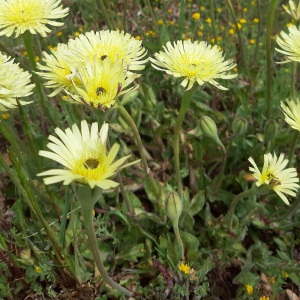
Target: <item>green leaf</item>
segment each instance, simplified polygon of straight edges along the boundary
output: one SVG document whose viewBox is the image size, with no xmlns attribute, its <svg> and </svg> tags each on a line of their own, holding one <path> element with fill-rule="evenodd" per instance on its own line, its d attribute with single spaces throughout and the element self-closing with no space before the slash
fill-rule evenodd
<svg viewBox="0 0 300 300">
<path fill-rule="evenodd" d="M 196 194 L 195 194 L 191 201 L 190 205 L 187 210 L 188 213 L 192 216 L 196 215 L 199 211 L 200 212 L 203 207 L 205 203 L 205 194 L 203 190 L 201 190 Z"/>
</svg>

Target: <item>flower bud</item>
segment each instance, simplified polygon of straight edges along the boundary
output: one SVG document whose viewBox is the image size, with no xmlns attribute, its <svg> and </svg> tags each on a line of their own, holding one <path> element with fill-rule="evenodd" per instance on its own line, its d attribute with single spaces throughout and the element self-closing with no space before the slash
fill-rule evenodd
<svg viewBox="0 0 300 300">
<path fill-rule="evenodd" d="M 180 198 L 176 192 L 170 192 L 167 197 L 166 202 L 166 207 L 167 215 L 171 222 L 176 225 L 182 212 L 182 202 Z"/>
<path fill-rule="evenodd" d="M 245 134 L 248 128 L 248 121 L 243 117 L 236 117 L 232 124 L 232 130 L 235 136 L 240 136 Z"/>
<path fill-rule="evenodd" d="M 206 136 L 212 138 L 215 142 L 219 143 L 219 141 L 220 141 L 218 136 L 217 129 L 215 122 L 210 118 L 207 116 L 205 116 L 200 118 L 200 128 L 204 136 Z"/>
<path fill-rule="evenodd" d="M 266 124 L 264 129 L 265 135 L 267 139 L 272 139 L 277 133 L 278 126 L 276 121 L 272 119 L 270 120 L 268 120 Z"/>
</svg>

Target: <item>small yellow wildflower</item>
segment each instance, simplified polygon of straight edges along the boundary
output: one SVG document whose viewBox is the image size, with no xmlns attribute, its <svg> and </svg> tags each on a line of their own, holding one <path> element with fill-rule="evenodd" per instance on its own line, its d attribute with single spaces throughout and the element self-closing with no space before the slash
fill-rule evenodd
<svg viewBox="0 0 300 300">
<path fill-rule="evenodd" d="M 219 51 L 222 51 L 222 47 L 218 45 L 217 47 Z"/>
<path fill-rule="evenodd" d="M 78 37 L 80 34 L 80 32 L 76 31 L 74 35 L 76 36 L 74 37 Z"/>
<path fill-rule="evenodd" d="M 255 39 L 250 39 L 249 42 L 250 45 L 254 45 L 256 43 Z"/>
<path fill-rule="evenodd" d="M 262 296 L 258 299 L 261 300 L 269 300 L 270 298 L 266 296 Z"/>
<path fill-rule="evenodd" d="M 146 32 L 146 36 L 150 36 L 154 37 L 155 36 L 155 32 L 154 32 L 151 30 L 150 30 Z"/>
<path fill-rule="evenodd" d="M 229 29 L 228 32 L 231 36 L 232 35 L 234 34 L 234 29 Z"/>
<path fill-rule="evenodd" d="M 253 293 L 253 287 L 252 286 L 247 284 L 248 285 L 245 285 L 246 290 L 248 295 L 252 295 Z"/>
<path fill-rule="evenodd" d="M 253 21 L 255 23 L 259 23 L 260 22 L 259 18 L 254 18 Z"/>
<path fill-rule="evenodd" d="M 82 26 L 81 25 L 78 29 L 79 32 L 83 32 L 84 30 Z"/>
<path fill-rule="evenodd" d="M 242 27 L 243 26 L 239 23 L 237 23 L 238 29 L 241 29 Z"/>
<path fill-rule="evenodd" d="M 169 25 L 174 25 L 175 23 L 174 19 L 173 21 L 172 19 L 170 22 L 169 20 Z"/>
<path fill-rule="evenodd" d="M 251 1 L 251 5 L 254 6 L 256 5 L 256 1 Z"/>
<path fill-rule="evenodd" d="M 273 276 L 268 278 L 268 282 L 271 284 L 275 284 L 275 278 Z"/>
<path fill-rule="evenodd" d="M 224 31 L 225 29 L 226 28 L 222 25 L 223 26 L 220 26 L 221 31 Z"/>
<path fill-rule="evenodd" d="M 60 31 L 58 31 L 56 35 L 59 37 L 62 36 L 63 33 Z"/>
<path fill-rule="evenodd" d="M 238 68 L 236 67 L 234 67 L 233 70 L 234 72 L 238 72 Z"/>
<path fill-rule="evenodd" d="M 217 39 L 217 41 L 222 41 L 222 37 L 220 36 L 218 36 Z"/>
<path fill-rule="evenodd" d="M 215 44 L 215 39 L 213 37 L 211 40 L 212 45 L 213 44 Z"/>
<path fill-rule="evenodd" d="M 246 7 L 242 9 L 244 10 L 242 11 L 247 12 L 248 10 L 248 8 Z"/>
<path fill-rule="evenodd" d="M 198 29 L 203 30 L 204 28 L 204 26 L 202 25 L 198 27 L 200 28 Z"/>
<path fill-rule="evenodd" d="M 39 56 L 35 56 L 35 62 L 38 62 L 40 60 Z"/>
<path fill-rule="evenodd" d="M 215 10 L 219 13 L 223 12 L 222 11 L 222 8 L 220 7 L 219 7 Z"/>
<path fill-rule="evenodd" d="M 201 11 L 205 11 L 206 9 L 204 6 L 200 6 L 200 9 Z"/>
<path fill-rule="evenodd" d="M 289 274 L 287 272 L 283 271 L 282 270 L 282 275 L 284 278 L 288 278 L 289 276 Z"/>
<path fill-rule="evenodd" d="M 53 46 L 52 45 L 48 45 L 47 47 L 49 50 L 53 48 Z"/>
<path fill-rule="evenodd" d="M 141 36 L 138 35 L 136 36 L 135 37 L 136 40 L 141 40 Z"/>
<path fill-rule="evenodd" d="M 158 25 L 163 25 L 164 23 L 165 22 L 161 19 L 160 18 L 157 22 Z"/>
<path fill-rule="evenodd" d="M 195 20 L 199 20 L 201 15 L 199 14 L 201 13 L 196 13 L 198 12 L 192 14 L 192 18 Z"/>
<path fill-rule="evenodd" d="M 198 37 L 202 37 L 203 36 L 203 32 L 199 31 L 197 33 Z"/>
<path fill-rule="evenodd" d="M 167 11 L 168 13 L 172 13 L 174 11 L 172 9 L 168 9 Z"/>
<path fill-rule="evenodd" d="M 293 26 L 293 23 L 287 23 L 286 26 L 287 27 Z"/>
<path fill-rule="evenodd" d="M 35 272 L 38 274 L 40 274 L 42 270 L 40 270 L 42 269 L 38 266 L 35 267 Z"/>
<path fill-rule="evenodd" d="M 182 272 L 186 274 L 189 274 L 190 268 L 187 264 L 184 264 L 183 262 L 179 265 L 178 269 Z"/>
<path fill-rule="evenodd" d="M 242 18 L 241 20 L 240 18 L 240 23 L 243 24 L 244 24 L 248 21 L 246 19 Z"/>
<path fill-rule="evenodd" d="M 3 118 L 1 119 L 7 120 L 8 119 L 10 115 L 7 113 L 3 113 L 1 117 Z"/>
<path fill-rule="evenodd" d="M 28 52 L 27 54 L 27 51 L 23 51 L 22 55 L 23 53 L 23 56 L 27 56 Z"/>
<path fill-rule="evenodd" d="M 204 21 L 209 24 L 212 22 L 211 18 L 208 18 Z"/>
</svg>

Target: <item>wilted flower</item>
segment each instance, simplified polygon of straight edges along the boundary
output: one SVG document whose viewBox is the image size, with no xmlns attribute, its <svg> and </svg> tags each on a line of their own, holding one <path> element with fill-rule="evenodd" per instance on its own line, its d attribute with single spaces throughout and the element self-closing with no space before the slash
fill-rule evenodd
<svg viewBox="0 0 300 300">
<path fill-rule="evenodd" d="M 288 198 L 283 194 L 287 194 L 295 197 L 297 189 L 300 187 L 298 184 L 299 180 L 297 177 L 297 172 L 295 168 L 289 168 L 285 169 L 288 163 L 288 159 L 284 159 L 284 155 L 281 153 L 278 159 L 275 153 L 273 157 L 271 153 L 269 153 L 264 155 L 264 164 L 262 172 L 260 172 L 254 160 L 250 157 L 249 160 L 253 166 L 248 169 L 253 172 L 253 177 L 257 180 L 256 185 L 259 186 L 263 185 L 267 185 L 276 192 L 279 196 L 285 203 L 289 205 Z"/>
<path fill-rule="evenodd" d="M 283 62 L 296 61 L 300 62 L 300 32 L 296 26 L 293 25 L 288 27 L 289 33 L 290 34 L 286 34 L 286 33 L 282 31 L 276 40 L 281 49 L 275 48 L 275 50 L 281 53 L 286 55 L 286 60 Z"/>
<path fill-rule="evenodd" d="M 192 42 L 189 40 L 181 41 L 181 40 L 173 43 L 169 42 L 164 46 L 164 50 L 154 54 L 155 58 L 150 58 L 153 67 L 175 77 L 184 77 L 184 79 L 181 83 L 182 86 L 188 90 L 193 86 L 195 82 L 202 86 L 206 81 L 220 89 L 227 90 L 227 89 L 218 83 L 215 79 L 230 79 L 235 78 L 238 74 L 228 74 L 228 71 L 237 65 L 230 60 L 224 60 L 223 52 L 219 50 L 217 46 L 211 46 L 206 44 L 208 43 L 201 41 Z"/>
<path fill-rule="evenodd" d="M 29 96 L 33 93 L 32 91 L 35 85 L 30 82 L 31 75 L 30 73 L 20 68 L 18 63 L 14 63 L 14 59 L 0 53 L 0 111 L 6 111 L 13 108 L 18 107 L 17 98 Z M 18 101 L 23 105 L 27 104 L 32 103 L 32 101 L 24 102 L 26 101 Z"/>
<path fill-rule="evenodd" d="M 289 6 L 285 5 L 283 5 L 283 7 L 287 13 L 291 15 L 294 19 L 294 20 L 298 21 L 300 18 L 300 2 L 297 7 L 295 3 L 295 2 L 291 0 L 289 2 Z"/>
<path fill-rule="evenodd" d="M 293 128 L 299 131 L 300 131 L 300 103 L 298 99 L 294 100 L 287 100 L 287 105 L 283 103 L 282 101 L 280 105 L 285 117 L 285 121 Z"/>
<path fill-rule="evenodd" d="M 5 35 L 9 37 L 15 32 L 16 37 L 28 30 L 33 34 L 39 33 L 41 36 L 46 37 L 51 30 L 45 25 L 62 26 L 64 23 L 53 21 L 64 17 L 68 14 L 69 8 L 63 8 L 60 0 L 0 0 L 0 35 Z"/>
<path fill-rule="evenodd" d="M 114 162 L 116 156 L 119 149 L 119 145 L 115 143 L 107 154 L 106 146 L 108 130 L 108 124 L 104 123 L 99 133 L 97 122 L 93 123 L 90 130 L 86 121 L 81 121 L 81 132 L 76 124 L 64 131 L 58 128 L 55 131 L 59 138 L 49 135 L 50 143 L 46 146 L 52 151 L 39 151 L 39 155 L 49 158 L 63 165 L 66 169 L 52 169 L 38 174 L 38 176 L 47 176 L 44 180 L 45 184 L 52 184 L 63 181 L 63 185 L 67 185 L 74 181 L 88 185 L 92 188 L 96 186 L 105 189 L 116 187 L 118 183 L 109 179 L 107 179 L 113 176 L 121 169 L 138 162 L 136 161 L 130 163 L 124 164 L 130 155 L 124 157 Z"/>
</svg>

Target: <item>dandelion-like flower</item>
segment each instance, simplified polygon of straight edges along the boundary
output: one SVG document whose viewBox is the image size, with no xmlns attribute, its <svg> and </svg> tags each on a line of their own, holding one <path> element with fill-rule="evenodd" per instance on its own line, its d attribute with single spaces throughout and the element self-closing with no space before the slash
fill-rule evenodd
<svg viewBox="0 0 300 300">
<path fill-rule="evenodd" d="M 64 90 L 71 92 L 75 91 L 73 82 L 75 82 L 78 86 L 80 83 L 79 79 L 76 76 L 76 60 L 77 58 L 71 55 L 68 48 L 66 44 L 58 44 L 57 49 L 51 49 L 51 54 L 44 52 L 43 53 L 45 65 L 38 63 L 37 66 L 41 72 L 37 72 L 42 78 L 46 79 L 45 86 L 55 90 L 48 96 L 52 97 Z"/>
<path fill-rule="evenodd" d="M 133 73 L 129 74 L 125 71 L 121 63 L 117 61 L 113 62 L 108 58 L 101 58 L 94 56 L 93 58 L 88 60 L 85 66 L 79 67 L 77 71 L 80 83 L 77 87 L 76 81 L 73 82 L 76 92 L 75 94 L 67 93 L 74 101 L 92 106 L 93 107 L 99 108 L 104 110 L 114 105 L 117 97 L 134 90 L 138 88 L 138 84 L 131 87 L 127 87 L 139 76 Z"/>
<path fill-rule="evenodd" d="M 276 40 L 281 49 L 275 48 L 275 50 L 281 53 L 286 55 L 286 60 L 282 62 L 284 63 L 294 61 L 299 62 L 300 60 L 300 32 L 296 26 L 294 25 L 288 27 L 289 33 L 290 34 L 286 34 L 283 30 L 279 35 Z"/>
<path fill-rule="evenodd" d="M 14 59 L 0 53 L 0 111 L 7 111 L 8 109 L 12 109 L 18 106 L 17 99 L 18 98 L 29 96 L 33 93 L 32 91 L 35 85 L 30 82 L 31 75 L 30 73 L 20 68 L 18 63 L 14 63 Z M 24 105 L 32 103 L 32 101 L 23 101 L 19 100 L 20 104 Z"/>
<path fill-rule="evenodd" d="M 148 58 L 145 59 L 147 52 L 142 46 L 142 41 L 138 40 L 129 34 L 122 31 L 114 31 L 105 30 L 97 32 L 92 31 L 81 35 L 74 39 L 69 41 L 68 45 L 70 49 L 78 59 L 78 60 L 85 64 L 87 58 L 92 59 L 95 55 L 98 57 L 103 59 L 107 57 L 113 61 L 117 60 L 122 63 L 125 69 L 131 71 L 139 71 L 144 69 Z"/>
<path fill-rule="evenodd" d="M 291 0 L 290 0 L 288 7 L 287 5 L 283 5 L 283 7 L 287 13 L 291 15 L 294 19 L 294 20 L 298 21 L 300 18 L 300 2 L 297 7 L 295 3 L 295 2 Z"/>
<path fill-rule="evenodd" d="M 16 37 L 28 30 L 33 34 L 39 34 L 45 38 L 51 30 L 45 25 L 62 26 L 64 23 L 53 21 L 64 17 L 68 14 L 69 8 L 63 8 L 61 4 L 61 0 L 0 0 L 0 35 L 5 35 L 9 37 L 15 32 Z"/>
<path fill-rule="evenodd" d="M 58 128 L 55 131 L 59 138 L 49 135 L 50 142 L 47 146 L 51 151 L 39 150 L 39 155 L 49 158 L 63 165 L 66 169 L 52 169 L 38 174 L 38 176 L 48 176 L 43 180 L 47 185 L 56 183 L 62 181 L 65 186 L 74 181 L 88 185 L 92 188 L 97 186 L 103 189 L 108 189 L 118 186 L 117 182 L 108 179 L 116 174 L 118 170 L 122 169 L 139 161 L 135 161 L 130 163 L 124 164 L 130 155 L 120 158 L 114 162 L 119 149 L 119 145 L 115 143 L 107 154 L 106 145 L 108 134 L 108 124 L 104 123 L 99 132 L 97 122 L 93 123 L 90 130 L 86 121 L 81 121 L 81 132 L 76 124 L 64 131 Z"/>
<path fill-rule="evenodd" d="M 293 128 L 299 131 L 300 131 L 300 103 L 298 99 L 294 100 L 291 99 L 286 101 L 286 105 L 284 102 L 281 102 L 280 106 L 283 112 L 285 117 L 285 121 Z"/>
<path fill-rule="evenodd" d="M 253 293 L 253 287 L 252 286 L 247 284 L 248 285 L 245 285 L 246 290 L 248 295 L 252 295 Z"/>
<path fill-rule="evenodd" d="M 165 50 L 154 54 L 155 58 L 150 58 L 153 67 L 175 77 L 184 77 L 184 79 L 181 83 L 182 86 L 188 90 L 193 86 L 196 81 L 200 86 L 207 82 L 223 90 L 228 90 L 215 80 L 217 79 L 230 79 L 235 78 L 238 74 L 228 74 L 228 71 L 235 67 L 237 65 L 231 60 L 225 60 L 222 51 L 219 50 L 217 45 L 213 46 L 208 45 L 205 41 L 199 41 L 191 42 L 190 40 L 180 41 L 182 40 L 173 43 L 169 42 L 162 48 Z"/>
<path fill-rule="evenodd" d="M 248 169 L 253 172 L 253 177 L 257 180 L 256 185 L 259 186 L 263 185 L 267 185 L 276 192 L 279 197 L 289 206 L 288 198 L 283 194 L 287 194 L 294 197 L 296 196 L 296 192 L 299 187 L 299 180 L 297 176 L 297 172 L 295 168 L 289 168 L 285 169 L 288 163 L 288 159 L 284 159 L 284 155 L 281 153 L 278 159 L 275 153 L 273 157 L 271 153 L 269 153 L 264 155 L 264 163 L 262 172 L 261 173 L 254 161 L 250 156 L 249 161 L 254 166 Z"/>
<path fill-rule="evenodd" d="M 182 272 L 186 274 L 189 274 L 190 270 L 190 265 L 189 267 L 186 263 L 185 265 L 183 262 L 178 266 L 178 269 Z"/>
</svg>

